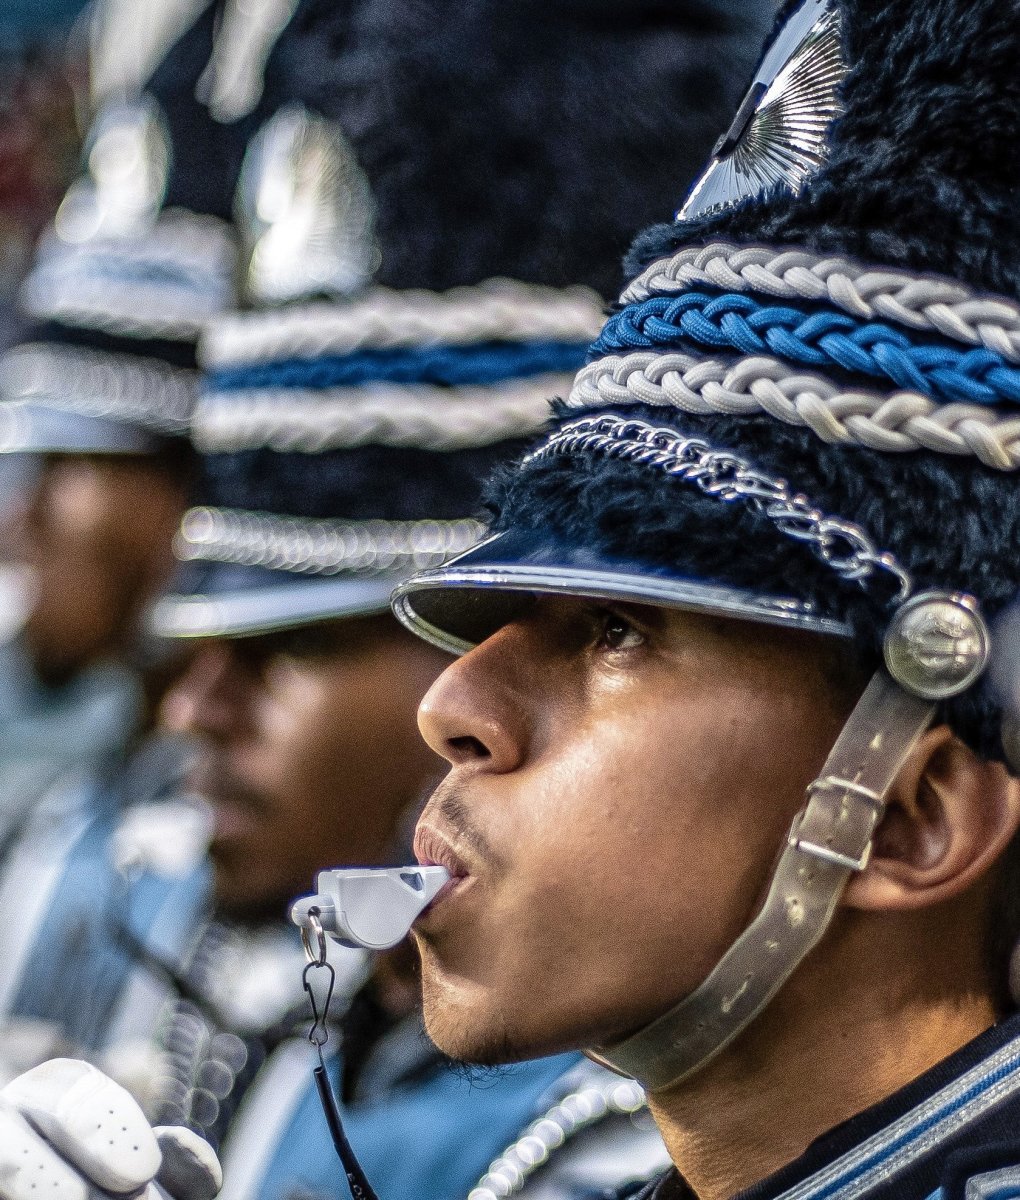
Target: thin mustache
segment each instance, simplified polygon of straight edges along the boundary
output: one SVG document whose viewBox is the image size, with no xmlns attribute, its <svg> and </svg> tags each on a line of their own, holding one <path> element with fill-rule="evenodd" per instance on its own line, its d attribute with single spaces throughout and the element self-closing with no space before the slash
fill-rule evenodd
<svg viewBox="0 0 1020 1200">
<path fill-rule="evenodd" d="M 465 846 L 482 862 L 497 864 L 501 859 L 490 842 L 472 822 L 469 805 L 457 789 L 442 783 L 433 796 L 429 806 L 440 818 L 443 826 L 455 836 L 459 843 Z"/>
</svg>

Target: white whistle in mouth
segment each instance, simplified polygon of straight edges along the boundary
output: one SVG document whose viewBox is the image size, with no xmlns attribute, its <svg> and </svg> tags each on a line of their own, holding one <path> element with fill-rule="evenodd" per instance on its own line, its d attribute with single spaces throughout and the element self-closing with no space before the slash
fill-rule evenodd
<svg viewBox="0 0 1020 1200">
<path fill-rule="evenodd" d="M 317 894 L 298 899 L 291 908 L 291 920 L 303 930 L 314 930 L 316 922 L 323 931 L 345 946 L 381 950 L 393 947 L 407 936 L 415 920 L 451 878 L 450 872 L 442 866 L 410 866 L 389 868 L 345 868 L 321 871 L 316 878 Z"/>
</svg>

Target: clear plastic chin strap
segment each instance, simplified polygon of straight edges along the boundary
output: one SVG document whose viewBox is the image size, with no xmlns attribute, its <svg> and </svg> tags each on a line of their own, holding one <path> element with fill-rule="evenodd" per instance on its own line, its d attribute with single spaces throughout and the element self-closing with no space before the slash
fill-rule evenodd
<svg viewBox="0 0 1020 1200">
<path fill-rule="evenodd" d="M 990 651 L 988 631 L 973 599 L 959 593 L 920 593 L 899 606 L 884 642 L 886 668 L 875 673 L 857 704 L 792 825 L 761 910 L 703 983 L 670 1011 L 622 1042 L 588 1051 L 589 1057 L 638 1081 L 651 1091 L 665 1089 L 694 1073 L 729 1045 L 762 1011 L 826 931 L 850 876 L 868 866 L 873 835 L 884 815 L 888 791 L 909 754 L 932 721 L 937 703 L 969 688 L 985 669 Z"/>
<path fill-rule="evenodd" d="M 762 908 L 703 983 L 670 1011 L 623 1042 L 589 1051 L 589 1056 L 654 1091 L 678 1083 L 720 1052 L 761 1012 L 824 933 L 848 879 L 867 864 L 873 834 L 883 814 L 885 794 L 910 751 L 930 723 L 935 705 L 907 694 L 883 671 L 874 675 L 818 777 L 809 787 L 806 803 L 793 822 Z"/>
</svg>

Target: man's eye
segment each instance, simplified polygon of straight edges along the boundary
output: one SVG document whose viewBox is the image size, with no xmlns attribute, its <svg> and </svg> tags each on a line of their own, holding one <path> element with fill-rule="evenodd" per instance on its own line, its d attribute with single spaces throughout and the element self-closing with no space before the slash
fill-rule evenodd
<svg viewBox="0 0 1020 1200">
<path fill-rule="evenodd" d="M 601 640 L 608 649 L 615 650 L 629 649 L 641 645 L 645 639 L 635 626 L 618 614 L 611 612 L 607 612 L 603 615 L 602 622 Z"/>
</svg>

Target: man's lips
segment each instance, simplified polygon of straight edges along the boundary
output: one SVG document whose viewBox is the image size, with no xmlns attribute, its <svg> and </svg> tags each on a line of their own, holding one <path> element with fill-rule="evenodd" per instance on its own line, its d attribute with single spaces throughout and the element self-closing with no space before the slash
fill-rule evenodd
<svg viewBox="0 0 1020 1200">
<path fill-rule="evenodd" d="M 200 766 L 189 772 L 187 782 L 192 791 L 206 801 L 211 812 L 213 824 L 213 839 L 215 843 L 241 842 L 255 835 L 267 818 L 267 806 L 262 798 L 254 795 L 221 772 L 206 770 Z"/>
<path fill-rule="evenodd" d="M 453 894 L 468 884 L 472 877 L 470 870 L 445 837 L 431 826 L 419 825 L 415 832 L 414 853 L 420 866 L 443 866 L 452 876 L 418 918 L 415 923 L 425 922 L 435 909 Z"/>
<path fill-rule="evenodd" d="M 470 874 L 469 869 L 450 843 L 439 831 L 428 825 L 420 823 L 415 831 L 414 844 L 414 852 L 419 865 L 424 866 L 438 865 L 446 868 L 454 878 L 464 878 Z"/>
<path fill-rule="evenodd" d="M 217 843 L 241 841 L 252 836 L 258 829 L 261 823 L 259 810 L 243 801 L 213 797 L 208 799 L 213 825 L 213 840 Z"/>
<path fill-rule="evenodd" d="M 243 778 L 226 769 L 210 756 L 200 756 L 191 766 L 187 773 L 186 780 L 187 787 L 212 805 L 223 805 L 258 813 L 265 812 L 268 806 L 265 798 L 246 784 Z"/>
</svg>

